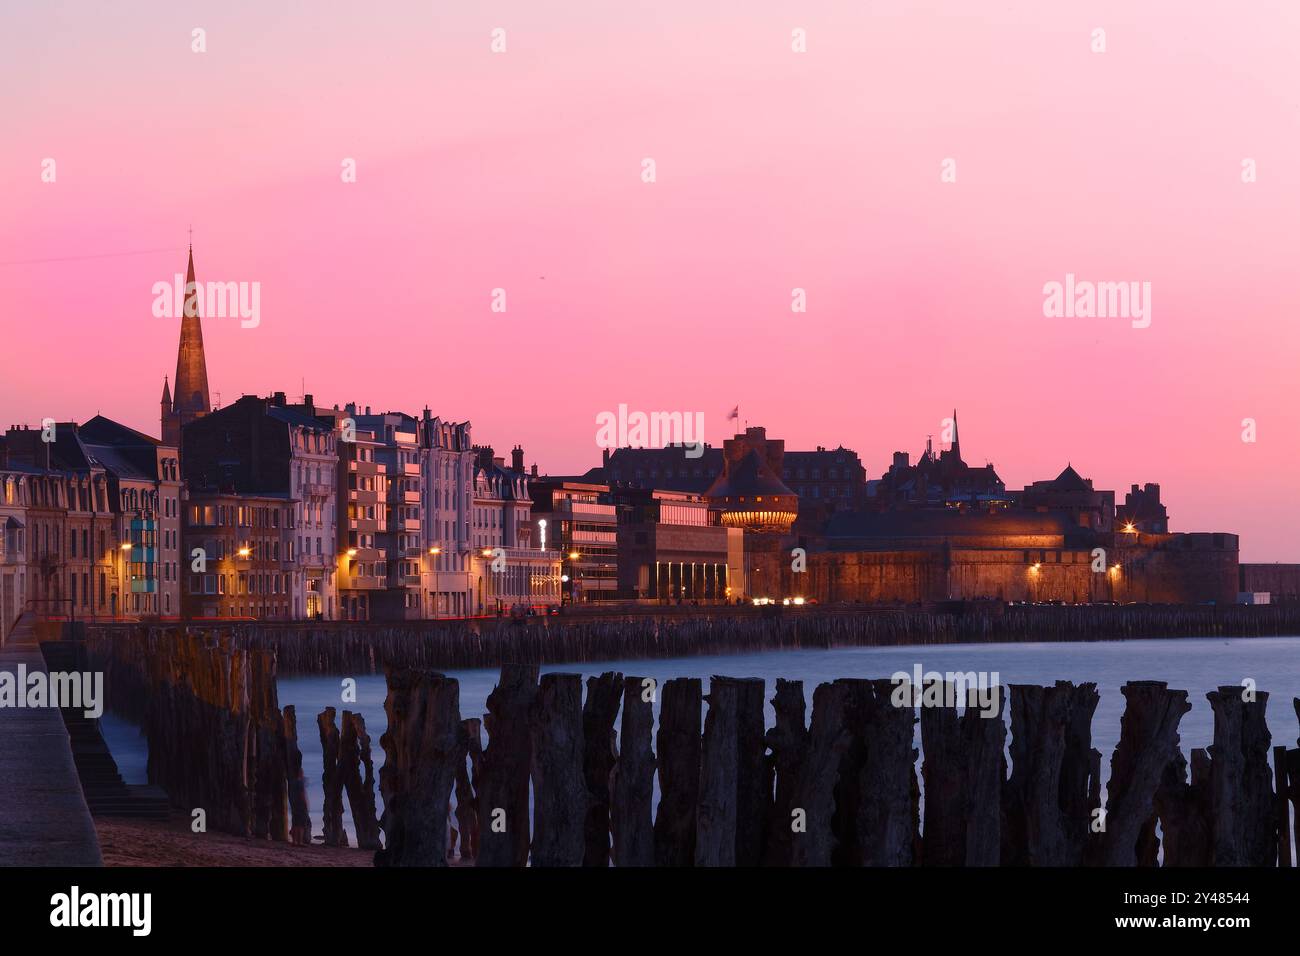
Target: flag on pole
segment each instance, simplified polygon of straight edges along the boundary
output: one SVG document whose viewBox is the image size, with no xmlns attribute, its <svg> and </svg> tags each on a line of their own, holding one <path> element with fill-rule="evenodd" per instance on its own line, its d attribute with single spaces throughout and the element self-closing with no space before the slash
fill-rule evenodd
<svg viewBox="0 0 1300 956">
<path fill-rule="evenodd" d="M 739 408 L 737 404 L 728 414 L 727 419 L 729 421 L 738 420 L 739 416 Z"/>
</svg>

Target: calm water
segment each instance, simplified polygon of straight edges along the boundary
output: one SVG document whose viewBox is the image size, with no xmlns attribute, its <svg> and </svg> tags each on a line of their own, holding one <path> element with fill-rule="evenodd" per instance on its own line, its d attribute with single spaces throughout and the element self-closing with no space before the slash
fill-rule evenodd
<svg viewBox="0 0 1300 956">
<path fill-rule="evenodd" d="M 1300 637 L 1283 638 L 1157 640 L 1084 643 L 997 644 L 784 651 L 652 660 L 592 662 L 544 667 L 542 672 L 579 672 L 586 676 L 610 670 L 663 681 L 677 677 L 702 677 L 713 675 L 762 678 L 767 684 L 767 723 L 775 719 L 770 703 L 777 677 L 803 681 L 811 715 L 811 695 L 818 684 L 842 677 L 880 678 L 921 665 L 923 671 L 997 672 L 1000 683 L 1050 684 L 1057 680 L 1093 681 L 1101 693 L 1093 724 L 1093 744 L 1103 753 L 1103 776 L 1108 776 L 1110 754 L 1118 740 L 1124 700 L 1118 688 L 1130 680 L 1161 680 L 1178 689 L 1188 689 L 1192 709 L 1180 723 L 1183 752 L 1212 743 L 1213 717 L 1205 694 L 1219 686 L 1253 678 L 1260 690 L 1269 692 L 1268 717 L 1275 744 L 1294 744 L 1298 727 L 1291 700 L 1300 696 Z M 371 737 L 377 776 L 384 757 L 378 740 L 387 725 L 383 707 L 387 689 L 383 675 L 358 675 L 356 703 L 342 703 L 340 677 L 283 677 L 279 683 L 279 704 L 296 706 L 310 808 L 319 836 L 322 759 L 315 718 L 327 705 L 362 713 Z M 102 720 L 104 734 L 127 783 L 145 783 L 145 744 L 134 726 L 108 714 Z M 462 717 L 482 716 L 499 671 L 494 668 L 447 672 L 459 680 Z"/>
</svg>

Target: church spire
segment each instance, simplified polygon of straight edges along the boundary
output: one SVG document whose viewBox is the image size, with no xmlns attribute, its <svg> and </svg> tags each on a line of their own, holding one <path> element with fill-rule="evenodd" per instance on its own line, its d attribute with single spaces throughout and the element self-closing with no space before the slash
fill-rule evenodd
<svg viewBox="0 0 1300 956">
<path fill-rule="evenodd" d="M 211 411 L 201 324 L 201 299 L 195 277 L 192 245 L 189 252 L 176 374 L 177 383 L 174 394 L 175 410 L 186 420 Z"/>
<path fill-rule="evenodd" d="M 185 424 L 211 412 L 201 324 L 201 297 L 195 277 L 192 244 L 189 249 L 176 369 L 176 382 L 170 416 L 164 412 L 163 430 L 165 443 L 179 446 L 181 430 Z M 164 400 L 167 396 L 165 383 Z"/>
</svg>

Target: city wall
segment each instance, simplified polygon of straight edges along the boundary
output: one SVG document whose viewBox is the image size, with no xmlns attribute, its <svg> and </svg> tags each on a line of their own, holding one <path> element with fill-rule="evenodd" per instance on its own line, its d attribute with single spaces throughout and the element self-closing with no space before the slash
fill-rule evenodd
<svg viewBox="0 0 1300 956">
<path fill-rule="evenodd" d="M 1144 544 L 1135 547 L 1121 540 L 1098 557 L 1093 550 L 1058 547 L 974 548 L 943 546 L 912 550 L 808 551 L 805 571 L 797 572 L 790 547 L 748 550 L 749 593 L 756 597 L 801 597 L 824 603 L 926 603 L 950 600 L 994 599 L 1005 602 L 1063 602 L 1068 604 L 1105 602 L 1171 604 L 1234 604 L 1238 590 L 1237 549 L 1234 535 L 1194 535 L 1143 536 Z M 1093 570 L 1101 562 L 1104 571 Z"/>
</svg>

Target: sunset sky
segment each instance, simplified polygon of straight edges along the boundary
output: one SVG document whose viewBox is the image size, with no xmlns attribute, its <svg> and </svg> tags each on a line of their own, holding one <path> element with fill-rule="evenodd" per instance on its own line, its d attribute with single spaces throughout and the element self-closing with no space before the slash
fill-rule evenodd
<svg viewBox="0 0 1300 956">
<path fill-rule="evenodd" d="M 318 399 L 471 420 L 475 440 L 505 451 L 518 442 L 544 472 L 577 473 L 599 462 L 595 416 L 616 409 L 703 411 L 710 442 L 729 437 L 731 407 L 794 449 L 847 445 L 878 478 L 895 449 L 917 453 L 956 406 L 968 462 L 992 461 L 1010 489 L 1057 474 L 1067 463 L 1120 497 L 1132 482 L 1160 482 L 1173 529 L 1239 532 L 1245 561 L 1300 561 L 1300 406 L 1296 382 L 1300 356 L 1300 5 L 1291 0 L 1089 0 L 911 0 L 568 2 L 49 2 L 0 8 L 0 355 L 0 426 L 107 415 L 157 436 L 159 393 L 175 365 L 178 323 L 152 316 L 153 285 L 183 271 L 191 225 L 198 279 L 261 283 L 260 325 L 210 317 L 203 325 L 214 401 L 277 390 Z M 1082 280 L 1151 282 L 1152 325 L 1140 330 L 1123 318 L 1044 318 L 1043 286 L 1070 273 Z M 807 290 L 807 314 L 791 313 L 791 289 Z M 507 312 L 491 312 L 492 289 L 506 289 Z M 791 51 L 794 29 L 806 30 L 807 53 Z M 643 159 L 654 159 L 658 181 L 642 182 Z M 206 31 L 206 53 L 192 52 L 194 28 Z M 1257 442 L 1241 440 L 1245 418 L 1257 422 Z M 496 27 L 505 29 L 506 53 L 491 52 Z M 356 160 L 356 183 L 340 179 L 346 158 Z M 955 161 L 956 182 L 940 181 L 944 160 Z M 56 181 L 42 182 L 42 160 L 53 158 Z M 1092 52 L 1094 29 L 1105 29 L 1105 53 Z M 1256 182 L 1243 182 L 1243 160 L 1254 160 Z"/>
</svg>

